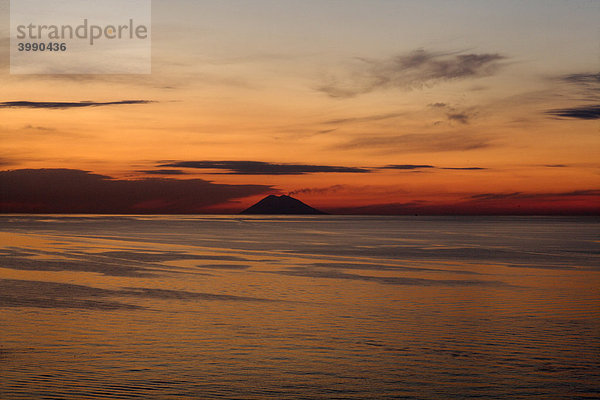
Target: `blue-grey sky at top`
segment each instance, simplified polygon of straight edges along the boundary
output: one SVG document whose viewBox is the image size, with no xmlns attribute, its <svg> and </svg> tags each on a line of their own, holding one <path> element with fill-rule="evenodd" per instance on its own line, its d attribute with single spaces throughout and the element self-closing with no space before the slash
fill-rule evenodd
<svg viewBox="0 0 600 400">
<path fill-rule="evenodd" d="M 369 56 L 375 57 L 422 47 L 461 50 L 491 50 L 508 54 L 526 61 L 542 58 L 549 67 L 569 69 L 589 67 L 591 62 L 599 61 L 598 36 L 598 17 L 600 2 L 587 0 L 561 1 L 552 0 L 504 1 L 481 0 L 457 1 L 342 0 L 324 1 L 309 0 L 195 1 L 190 0 L 170 1 L 154 0 L 153 5 L 154 28 L 157 32 L 168 31 L 165 37 L 174 50 L 186 44 L 212 44 L 217 47 L 193 47 L 187 49 L 187 53 L 229 56 L 276 52 L 285 54 L 325 52 L 331 54 Z M 161 34 L 153 36 L 161 45 Z"/>
</svg>

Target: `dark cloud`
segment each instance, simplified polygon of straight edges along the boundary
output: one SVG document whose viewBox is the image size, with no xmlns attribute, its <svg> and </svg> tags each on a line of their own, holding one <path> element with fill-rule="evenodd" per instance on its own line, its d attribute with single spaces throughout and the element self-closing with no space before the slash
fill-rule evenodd
<svg viewBox="0 0 600 400">
<path fill-rule="evenodd" d="M 551 96 L 555 97 L 560 96 L 568 98 L 579 103 L 580 105 L 558 109 L 545 110 L 545 113 L 553 118 L 562 118 L 586 120 L 593 120 L 600 119 L 600 73 L 577 73 L 557 77 L 556 80 L 562 84 L 559 88 L 564 94 L 553 92 Z"/>
<path fill-rule="evenodd" d="M 464 110 L 466 109 L 458 109 L 449 105 L 449 104 L 441 102 L 437 102 L 428 105 L 428 107 L 436 109 L 441 109 L 446 111 L 446 118 L 450 121 L 458 122 L 462 124 L 468 124 L 475 114 L 472 109 Z"/>
<path fill-rule="evenodd" d="M 203 213 L 206 208 L 249 196 L 271 193 L 277 190 L 265 185 L 239 185 L 217 184 L 201 179 L 180 180 L 161 178 L 152 178 L 133 180 L 121 180 L 80 170 L 64 169 L 25 169 L 23 170 L 0 171 L 0 212 L 11 213 L 115 213 L 119 214 L 158 213 Z"/>
<path fill-rule="evenodd" d="M 600 105 L 591 105 L 589 106 L 584 106 L 568 108 L 561 109 L 557 109 L 546 111 L 546 114 L 554 116 L 554 117 L 567 118 L 590 120 L 600 119 Z"/>
<path fill-rule="evenodd" d="M 500 67 L 504 56 L 497 54 L 471 54 L 432 52 L 421 49 L 409 53 L 382 60 L 356 59 L 356 64 L 349 70 L 349 76 L 344 79 L 335 79 L 317 89 L 332 97 L 339 98 L 348 98 L 382 89 L 398 88 L 407 90 L 431 86 L 444 81 L 465 79 L 493 75 Z"/>
<path fill-rule="evenodd" d="M 596 102 L 600 100 L 600 73 L 579 73 L 575 74 L 565 75 L 559 78 L 564 83 L 571 85 L 577 91 L 576 93 L 580 100 L 587 101 L 592 101 Z"/>
<path fill-rule="evenodd" d="M 470 116 L 466 113 L 464 112 L 460 112 L 462 113 L 451 113 L 447 114 L 447 116 L 449 120 L 458 122 L 464 124 L 468 124 Z"/>
<path fill-rule="evenodd" d="M 296 164 L 282 164 L 254 161 L 180 161 L 162 164 L 157 167 L 164 167 L 187 168 L 213 170 L 221 170 L 227 172 L 219 172 L 224 174 L 239 175 L 300 175 L 312 173 L 369 173 L 371 170 L 363 168 L 335 166 Z"/>
<path fill-rule="evenodd" d="M 392 153 L 404 152 L 405 153 L 423 151 L 421 152 L 428 152 L 464 151 L 485 148 L 491 146 L 491 140 L 483 136 L 479 136 L 456 133 L 442 133 L 438 134 L 406 134 L 395 136 L 377 136 L 365 135 L 334 146 L 334 148 L 350 150 L 357 149 L 369 149 L 378 150 L 379 152 Z"/>
<path fill-rule="evenodd" d="M 411 164 L 391 165 L 375 168 L 364 168 L 333 166 L 298 164 L 278 164 L 254 161 L 179 161 L 168 163 L 160 164 L 159 167 L 170 167 L 200 169 L 204 169 L 209 170 L 213 169 L 227 171 L 225 172 L 212 172 L 216 174 L 249 175 L 300 175 L 314 173 L 370 173 L 377 169 L 415 170 L 439 168 L 432 165 L 415 165 Z M 151 174 L 180 175 L 186 172 L 176 169 L 172 174 L 170 169 L 155 170 L 139 171 L 144 173 Z M 294 194 L 303 193 L 316 193 L 314 189 L 300 189 L 292 192 Z M 443 169 L 472 170 L 479 170 L 484 168 L 474 167 L 467 167 L 465 168 L 440 168 Z M 334 185 L 333 188 L 340 189 L 341 185 Z M 332 191 L 331 187 L 323 190 Z"/>
<path fill-rule="evenodd" d="M 563 164 L 547 164 L 549 165 L 544 165 L 545 167 L 552 168 L 566 168 L 570 166 Z"/>
<path fill-rule="evenodd" d="M 383 169 L 388 169 L 407 170 L 426 169 L 435 168 L 434 166 L 430 165 L 420 165 L 405 164 L 401 165 L 388 165 L 380 168 Z"/>
<path fill-rule="evenodd" d="M 74 102 L 44 102 L 22 101 L 16 101 L 0 102 L 0 108 L 19 108 L 42 109 L 64 109 L 75 108 L 94 107 L 116 105 L 146 104 L 154 102 L 149 100 L 121 100 L 123 101 L 103 102 L 94 102 L 90 101 Z"/>
<path fill-rule="evenodd" d="M 188 174 L 182 170 L 172 169 L 159 169 L 157 170 L 148 170 L 136 171 L 142 173 L 149 175 L 183 175 Z"/>
<path fill-rule="evenodd" d="M 448 106 L 446 103 L 441 102 L 438 102 L 430 104 L 427 106 L 434 108 L 444 108 Z"/>
<path fill-rule="evenodd" d="M 560 78 L 564 81 L 577 84 L 600 84 L 600 73 L 579 73 L 566 75 Z"/>
</svg>

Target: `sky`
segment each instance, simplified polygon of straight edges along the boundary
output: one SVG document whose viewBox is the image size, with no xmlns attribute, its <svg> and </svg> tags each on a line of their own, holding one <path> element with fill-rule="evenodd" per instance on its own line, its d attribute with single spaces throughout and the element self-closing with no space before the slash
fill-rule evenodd
<svg viewBox="0 0 600 400">
<path fill-rule="evenodd" d="M 156 0 L 152 2 L 152 74 L 134 75 L 11 75 L 9 67 L 9 31 L 8 0 L 0 2 L 0 212 L 236 213 L 269 194 L 289 194 L 317 208 L 333 213 L 354 214 L 599 214 L 600 205 L 600 1 L 536 1 L 266 0 L 229 1 Z"/>
</svg>

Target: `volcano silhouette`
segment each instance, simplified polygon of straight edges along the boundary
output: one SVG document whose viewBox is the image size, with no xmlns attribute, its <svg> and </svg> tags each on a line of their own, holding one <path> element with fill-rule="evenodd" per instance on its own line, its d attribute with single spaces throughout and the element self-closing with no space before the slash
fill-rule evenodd
<svg viewBox="0 0 600 400">
<path fill-rule="evenodd" d="M 279 196 L 269 195 L 252 206 L 241 212 L 243 214 L 294 215 L 327 214 L 310 206 L 309 206 L 301 201 L 286 195 Z"/>
</svg>

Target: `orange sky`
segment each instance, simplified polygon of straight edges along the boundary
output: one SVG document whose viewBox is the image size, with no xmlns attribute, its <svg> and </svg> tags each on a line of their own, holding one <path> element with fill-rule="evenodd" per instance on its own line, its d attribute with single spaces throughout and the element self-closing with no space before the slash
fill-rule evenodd
<svg viewBox="0 0 600 400">
<path fill-rule="evenodd" d="M 220 202 L 192 207 L 189 212 L 236 212 L 269 193 L 289 193 L 315 207 L 342 213 L 594 213 L 600 212 L 600 83 L 597 29 L 600 7 L 598 2 L 539 1 L 523 2 L 461 2 L 458 11 L 440 1 L 410 2 L 360 1 L 336 2 L 297 1 L 261 2 L 153 2 L 152 75 L 10 75 L 8 65 L 8 24 L 1 26 L 0 159 L 4 185 L 16 185 L 9 172 L 22 169 L 66 169 L 87 171 L 120 180 L 160 179 L 203 180 L 219 185 L 262 187 L 220 197 Z M 2 198 L 4 212 L 20 210 L 14 204 L 35 194 L 19 195 L 21 188 L 11 186 L 12 197 Z M 147 204 L 168 204 L 170 195 L 157 191 Z M 88 107 L 73 107 L 80 101 L 94 102 Z M 0 12 L 7 10 L 7 1 L 1 1 Z"/>
</svg>

